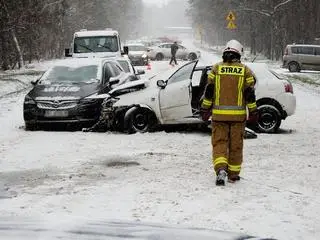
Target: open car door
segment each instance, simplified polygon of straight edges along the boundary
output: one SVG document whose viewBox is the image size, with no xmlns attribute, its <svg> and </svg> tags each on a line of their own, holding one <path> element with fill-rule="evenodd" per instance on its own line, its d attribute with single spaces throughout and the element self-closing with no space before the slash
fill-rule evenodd
<svg viewBox="0 0 320 240">
<path fill-rule="evenodd" d="M 192 92 L 191 79 L 193 71 L 198 61 L 198 60 L 187 63 L 176 71 L 166 82 L 166 86 L 160 90 L 159 95 L 160 109 L 162 118 L 165 124 L 184 123 L 186 122 L 186 118 L 192 116 L 192 112 L 191 103 Z"/>
</svg>

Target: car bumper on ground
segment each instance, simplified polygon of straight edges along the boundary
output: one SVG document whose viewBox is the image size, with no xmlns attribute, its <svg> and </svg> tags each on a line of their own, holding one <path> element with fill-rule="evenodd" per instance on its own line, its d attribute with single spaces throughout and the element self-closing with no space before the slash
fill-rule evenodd
<svg viewBox="0 0 320 240">
<path fill-rule="evenodd" d="M 282 93 L 277 96 L 277 101 L 279 102 L 283 109 L 283 111 L 285 111 L 287 116 L 290 116 L 294 114 L 296 109 L 296 96 L 291 93 Z"/>
</svg>

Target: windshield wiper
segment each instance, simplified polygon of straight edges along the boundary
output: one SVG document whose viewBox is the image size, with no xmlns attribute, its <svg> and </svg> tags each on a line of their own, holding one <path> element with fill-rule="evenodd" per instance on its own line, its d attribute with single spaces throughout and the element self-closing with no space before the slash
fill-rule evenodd
<svg viewBox="0 0 320 240">
<path fill-rule="evenodd" d="M 97 46 L 100 46 L 106 49 L 111 51 L 112 53 L 113 51 L 109 46 L 103 45 L 98 43 Z"/>
<path fill-rule="evenodd" d="M 84 45 L 78 44 L 77 45 L 86 49 L 92 52 L 96 52 L 94 50 Z"/>
</svg>

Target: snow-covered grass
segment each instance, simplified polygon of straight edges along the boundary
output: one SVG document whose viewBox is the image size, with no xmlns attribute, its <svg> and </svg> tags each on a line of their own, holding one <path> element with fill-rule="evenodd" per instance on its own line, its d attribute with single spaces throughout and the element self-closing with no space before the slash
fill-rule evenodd
<svg viewBox="0 0 320 240">
<path fill-rule="evenodd" d="M 210 135 L 200 132 L 162 132 L 128 135 L 117 133 L 52 132 L 46 131 L 26 132 L 23 128 L 22 103 L 25 92 L 0 98 L 0 167 L 0 213 L 2 217 L 25 216 L 41 219 L 64 219 L 82 217 L 93 219 L 113 219 L 172 224 L 248 233 L 260 236 L 274 237 L 280 239 L 320 239 L 320 199 L 318 177 L 320 170 L 319 154 L 320 150 L 318 142 L 320 138 L 320 94 L 312 89 L 294 83 L 294 90 L 297 97 L 297 110 L 295 114 L 284 121 L 279 134 L 260 134 L 256 140 L 245 140 L 244 160 L 242 174 L 243 180 L 235 184 L 229 184 L 225 187 L 216 187 L 211 158 L 211 150 Z M 221 57 L 202 50 L 201 63 L 214 63 Z M 163 71 L 170 68 L 167 62 L 152 62 L 152 69 L 147 74 Z M 4 90 L 8 85 L 1 85 Z"/>
</svg>

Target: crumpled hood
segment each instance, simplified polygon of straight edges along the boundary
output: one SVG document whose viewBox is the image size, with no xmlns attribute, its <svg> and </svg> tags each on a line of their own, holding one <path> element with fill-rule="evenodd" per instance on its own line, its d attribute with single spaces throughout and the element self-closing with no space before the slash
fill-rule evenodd
<svg viewBox="0 0 320 240">
<path fill-rule="evenodd" d="M 53 100 L 51 99 L 60 100 L 75 100 L 83 98 L 93 94 L 99 91 L 100 89 L 100 84 L 98 83 L 84 84 L 86 83 L 74 84 L 60 84 L 56 83 L 56 84 L 41 85 L 41 84 L 37 85 L 30 91 L 28 95 L 33 99 L 36 100 Z"/>
</svg>

